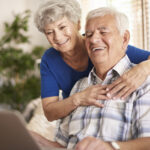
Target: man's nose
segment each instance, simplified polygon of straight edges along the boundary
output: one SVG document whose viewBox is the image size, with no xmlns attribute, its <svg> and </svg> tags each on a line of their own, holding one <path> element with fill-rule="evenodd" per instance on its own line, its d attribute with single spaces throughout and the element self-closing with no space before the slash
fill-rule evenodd
<svg viewBox="0 0 150 150">
<path fill-rule="evenodd" d="M 102 41 L 102 37 L 101 37 L 100 33 L 96 32 L 94 32 L 90 40 L 91 43 L 98 43 Z"/>
</svg>

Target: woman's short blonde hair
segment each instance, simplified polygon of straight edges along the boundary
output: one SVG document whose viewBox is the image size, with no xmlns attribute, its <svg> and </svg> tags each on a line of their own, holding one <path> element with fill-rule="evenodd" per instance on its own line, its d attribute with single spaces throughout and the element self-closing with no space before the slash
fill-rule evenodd
<svg viewBox="0 0 150 150">
<path fill-rule="evenodd" d="M 37 10 L 35 14 L 34 19 L 35 24 L 39 31 L 44 32 L 44 28 L 46 24 L 52 23 L 64 17 L 64 16 L 68 18 L 68 19 L 76 24 L 80 21 L 81 15 L 81 11 L 80 4 L 76 1 L 78 0 L 48 0 L 48 1 L 40 6 Z"/>
</svg>

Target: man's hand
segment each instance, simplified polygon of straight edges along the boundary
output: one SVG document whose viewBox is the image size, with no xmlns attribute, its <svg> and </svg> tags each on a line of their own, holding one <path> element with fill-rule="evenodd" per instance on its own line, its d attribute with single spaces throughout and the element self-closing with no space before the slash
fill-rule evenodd
<svg viewBox="0 0 150 150">
<path fill-rule="evenodd" d="M 78 93 L 74 94 L 73 103 L 77 106 L 89 106 L 94 105 L 98 107 L 103 107 L 103 104 L 101 104 L 96 100 L 105 100 L 109 98 L 106 95 L 107 91 L 106 90 L 106 85 L 103 85 L 103 86 L 99 84 L 96 85 L 93 85 Z"/>
<path fill-rule="evenodd" d="M 87 137 L 85 138 L 76 145 L 75 150 L 113 150 L 112 146 L 110 144 L 99 139 L 94 137 Z"/>
<path fill-rule="evenodd" d="M 109 96 L 109 97 L 114 99 L 119 98 L 124 99 L 128 96 L 139 87 L 141 86 L 148 76 L 149 74 L 150 76 L 150 60 L 148 60 L 146 61 L 141 63 L 137 65 L 130 70 L 124 74 L 119 78 L 111 84 L 109 86 L 108 84 L 107 91 L 108 91 L 107 96 Z"/>
</svg>

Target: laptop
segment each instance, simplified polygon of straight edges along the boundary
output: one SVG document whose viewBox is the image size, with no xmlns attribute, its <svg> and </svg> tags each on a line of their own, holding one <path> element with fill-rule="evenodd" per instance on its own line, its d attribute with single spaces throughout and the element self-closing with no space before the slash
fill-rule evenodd
<svg viewBox="0 0 150 150">
<path fill-rule="evenodd" d="M 45 147 L 40 147 L 34 140 L 28 131 L 25 126 L 26 123 L 24 119 L 20 113 L 19 112 L 4 110 L 0 110 L 0 150 L 68 150 L 66 149 L 61 148 Z"/>
</svg>

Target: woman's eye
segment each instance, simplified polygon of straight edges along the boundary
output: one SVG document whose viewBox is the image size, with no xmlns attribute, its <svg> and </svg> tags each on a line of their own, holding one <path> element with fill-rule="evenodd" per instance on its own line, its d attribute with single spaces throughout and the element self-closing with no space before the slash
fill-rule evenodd
<svg viewBox="0 0 150 150">
<path fill-rule="evenodd" d="M 60 30 L 62 30 L 66 27 L 64 26 L 62 26 L 61 25 Z"/>
<path fill-rule="evenodd" d="M 45 34 L 49 35 L 53 33 L 52 32 L 48 32 Z"/>
</svg>

